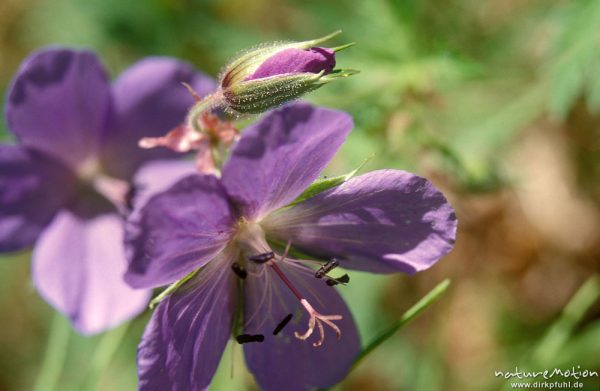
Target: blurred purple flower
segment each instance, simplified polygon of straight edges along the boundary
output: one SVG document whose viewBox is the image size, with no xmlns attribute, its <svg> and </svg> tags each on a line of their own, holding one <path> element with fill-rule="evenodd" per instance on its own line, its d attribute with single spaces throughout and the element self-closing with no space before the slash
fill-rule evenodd
<svg viewBox="0 0 600 391">
<path fill-rule="evenodd" d="M 26 59 L 18 71 L 7 98 L 6 115 L 9 128 L 18 140 L 17 145 L 0 145 L 0 252 L 18 251 L 34 245 L 32 270 L 34 283 L 41 295 L 58 310 L 68 316 L 76 329 L 85 334 L 100 332 L 141 312 L 147 303 L 149 291 L 130 289 L 123 280 L 126 264 L 123 246 L 123 214 L 133 193 L 132 178 L 140 166 L 151 159 L 176 157 L 174 153 L 164 150 L 142 150 L 137 147 L 138 139 L 148 135 L 158 135 L 179 124 L 193 100 L 179 82 L 186 81 L 207 94 L 215 86 L 209 79 L 193 71 L 190 65 L 166 58 L 153 58 L 142 60 L 127 70 L 111 85 L 99 60 L 92 52 L 53 48 L 36 52 Z M 179 163 L 170 163 L 161 170 L 167 177 L 157 179 L 146 173 L 146 181 L 167 183 L 178 177 L 176 173 L 190 170 Z M 155 189 L 158 183 L 148 183 Z"/>
<path fill-rule="evenodd" d="M 456 219 L 452 208 L 441 193 L 427 180 L 404 171 L 384 170 L 365 174 L 296 204 L 289 206 L 316 178 L 343 142 L 352 127 L 352 119 L 345 113 L 296 103 L 273 112 L 245 130 L 223 169 L 222 178 L 197 174 L 186 177 L 165 192 L 154 196 L 131 220 L 126 231 L 130 263 L 125 279 L 134 286 L 144 288 L 161 286 L 187 276 L 192 277 L 160 303 L 146 329 L 138 351 L 138 370 L 141 390 L 200 390 L 208 387 L 230 335 L 242 333 L 237 342 L 255 341 L 244 345 L 246 362 L 261 388 L 267 390 L 306 390 L 317 387 L 329 387 L 343 379 L 360 350 L 359 336 L 349 310 L 335 289 L 329 286 L 301 261 L 273 252 L 271 245 L 291 243 L 294 249 L 322 260 L 337 258 L 343 267 L 382 273 L 397 272 L 413 273 L 430 267 L 453 247 L 456 229 Z M 243 313 L 239 330 L 234 328 L 240 306 Z M 283 330 L 279 329 L 292 314 L 292 320 Z"/>
</svg>

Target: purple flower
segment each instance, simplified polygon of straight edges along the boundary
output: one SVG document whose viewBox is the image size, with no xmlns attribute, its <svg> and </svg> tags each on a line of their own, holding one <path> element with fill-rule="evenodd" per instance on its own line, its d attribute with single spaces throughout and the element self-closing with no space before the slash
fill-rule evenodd
<svg viewBox="0 0 600 391">
<path fill-rule="evenodd" d="M 345 113 L 297 103 L 273 112 L 245 130 L 222 171 L 222 178 L 199 174 L 188 176 L 163 193 L 156 195 L 133 217 L 126 231 L 131 262 L 125 279 L 134 286 L 144 288 L 161 286 L 185 277 L 185 282 L 159 304 L 147 327 L 138 350 L 138 369 L 141 390 L 199 390 L 208 387 L 231 333 L 244 347 L 246 362 L 261 388 L 267 390 L 306 390 L 317 387 L 329 387 L 343 379 L 360 350 L 358 334 L 350 312 L 324 271 L 317 273 L 305 264 L 321 265 L 315 261 L 291 259 L 283 248 L 290 242 L 293 250 L 321 260 L 336 259 L 343 267 L 385 273 L 401 271 L 411 273 L 428 268 L 452 249 L 457 222 L 453 210 L 441 193 L 427 180 L 406 172 L 395 170 L 376 171 L 360 176 L 305 200 L 289 206 L 316 178 L 343 142 L 352 127 L 352 119 Z"/>
<path fill-rule="evenodd" d="M 6 115 L 8 126 L 17 139 L 17 145 L 0 145 L 0 252 L 19 251 L 34 245 L 32 273 L 35 286 L 43 297 L 58 310 L 68 316 L 76 329 L 85 334 L 100 332 L 135 315 L 144 309 L 150 292 L 130 289 L 122 279 L 127 265 L 122 242 L 124 221 L 123 214 L 133 194 L 132 178 L 137 169 L 148 160 L 175 156 L 171 151 L 148 151 L 137 148 L 138 139 L 146 135 L 158 135 L 177 125 L 193 101 L 179 81 L 187 81 L 201 91 L 209 92 L 214 87 L 210 80 L 194 72 L 189 65 L 168 58 L 150 58 L 139 62 L 127 70 L 111 85 L 99 60 L 92 52 L 53 48 L 36 52 L 24 61 L 17 73 L 7 98 Z M 183 170 L 181 164 L 170 163 L 162 169 L 169 172 L 165 180 L 154 178 L 152 182 L 168 182 Z M 147 183 L 155 188 L 157 183 Z"/>
</svg>

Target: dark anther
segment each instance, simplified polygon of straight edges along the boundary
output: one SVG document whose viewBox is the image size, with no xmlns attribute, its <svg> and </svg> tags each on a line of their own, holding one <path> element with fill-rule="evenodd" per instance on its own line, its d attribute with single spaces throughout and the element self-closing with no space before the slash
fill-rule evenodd
<svg viewBox="0 0 600 391">
<path fill-rule="evenodd" d="M 236 341 L 240 344 L 255 342 L 263 342 L 265 337 L 261 334 L 253 335 L 245 334 L 241 334 L 236 337 Z"/>
<path fill-rule="evenodd" d="M 289 323 L 293 316 L 290 312 L 278 325 L 277 325 L 273 332 L 273 335 L 276 335 L 283 330 L 284 327 Z"/>
<path fill-rule="evenodd" d="M 247 271 L 241 266 L 237 263 L 233 263 L 231 267 L 233 271 L 239 278 L 243 280 L 244 279 L 247 277 Z"/>
<path fill-rule="evenodd" d="M 273 259 L 274 257 L 274 253 L 272 252 L 268 252 L 264 253 L 251 256 L 248 257 L 248 260 L 252 261 L 259 264 L 265 263 Z"/>
<path fill-rule="evenodd" d="M 315 273 L 315 277 L 317 278 L 321 278 L 335 268 L 339 266 L 339 262 L 334 258 L 333 259 L 329 261 L 319 268 Z"/>
<path fill-rule="evenodd" d="M 350 280 L 350 278 L 348 274 L 345 274 L 337 278 L 329 278 L 326 282 L 327 285 L 330 286 L 334 286 L 340 284 L 347 284 Z"/>
</svg>

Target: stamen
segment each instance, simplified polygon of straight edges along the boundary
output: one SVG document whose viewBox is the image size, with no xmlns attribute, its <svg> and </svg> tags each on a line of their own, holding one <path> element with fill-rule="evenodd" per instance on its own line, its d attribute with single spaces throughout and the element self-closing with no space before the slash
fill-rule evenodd
<svg viewBox="0 0 600 391">
<path fill-rule="evenodd" d="M 303 334 L 294 331 L 295 337 L 301 340 L 305 340 L 312 335 L 316 325 L 318 328 L 320 337 L 318 341 L 313 343 L 314 348 L 322 345 L 325 337 L 324 328 L 322 323 L 324 323 L 330 327 L 335 331 L 338 341 L 341 337 L 341 329 L 331 321 L 343 319 L 342 315 L 325 315 L 318 313 L 302 295 L 282 271 L 276 263 L 272 262 L 269 264 L 284 283 L 298 299 L 309 315 L 308 330 Z"/>
<path fill-rule="evenodd" d="M 340 284 L 340 283 L 345 285 L 346 284 L 350 281 L 350 278 L 348 274 L 345 274 L 337 278 L 329 278 L 326 282 L 327 285 L 330 286 L 334 286 Z"/>
<path fill-rule="evenodd" d="M 276 335 L 283 330 L 284 327 L 289 323 L 293 316 L 290 312 L 279 324 L 278 324 L 273 332 L 273 335 Z"/>
<path fill-rule="evenodd" d="M 334 258 L 333 259 L 329 261 L 318 269 L 315 274 L 316 279 L 317 278 L 321 278 L 335 268 L 339 266 L 339 262 Z"/>
<path fill-rule="evenodd" d="M 275 256 L 273 252 L 271 251 L 272 252 L 268 252 L 251 256 L 248 256 L 247 259 L 254 262 L 258 264 L 262 264 L 274 259 Z"/>
<path fill-rule="evenodd" d="M 290 250 L 292 242 L 288 242 L 283 255 L 276 258 L 274 252 L 270 251 L 246 257 L 247 259 L 257 264 L 264 264 L 271 267 L 284 284 L 288 287 L 293 294 L 300 302 L 309 315 L 308 328 L 304 335 L 298 332 L 294 332 L 295 337 L 302 340 L 308 339 L 313 333 L 316 327 L 318 327 L 319 333 L 319 340 L 313 343 L 314 347 L 322 346 L 325 338 L 324 324 L 333 329 L 339 340 L 341 337 L 341 329 L 332 322 L 343 319 L 342 315 L 324 315 L 317 312 L 294 285 L 291 280 L 287 277 L 277 263 L 279 261 L 285 261 Z M 294 315 L 288 314 L 277 326 L 273 332 L 273 335 L 277 335 L 289 322 Z M 322 267 L 322 274 L 320 278 L 339 264 L 334 258 Z M 254 336 L 243 335 L 236 338 L 239 343 L 250 342 L 254 342 Z M 249 236 L 252 240 L 249 230 L 243 231 L 246 235 L 245 239 L 242 237 L 241 243 L 246 243 L 247 248 L 257 247 L 247 245 Z"/>
<path fill-rule="evenodd" d="M 237 263 L 233 263 L 231 267 L 233 271 L 237 276 L 238 278 L 242 279 L 242 280 L 246 278 L 248 274 L 246 270 L 241 266 Z"/>
<path fill-rule="evenodd" d="M 246 334 L 242 334 L 237 336 L 236 337 L 236 341 L 240 344 L 255 342 L 263 342 L 265 337 L 261 334 L 254 335 Z"/>
</svg>

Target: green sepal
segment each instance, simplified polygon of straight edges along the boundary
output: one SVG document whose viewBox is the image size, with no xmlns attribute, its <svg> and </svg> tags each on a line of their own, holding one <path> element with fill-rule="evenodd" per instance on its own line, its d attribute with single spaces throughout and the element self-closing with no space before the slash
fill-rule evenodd
<svg viewBox="0 0 600 391">
<path fill-rule="evenodd" d="M 325 36 L 316 39 L 310 40 L 294 43 L 289 45 L 289 47 L 293 47 L 303 49 L 308 49 L 319 45 L 337 36 L 342 33 L 342 30 L 337 30 Z"/>
<path fill-rule="evenodd" d="M 374 155 L 372 155 L 367 158 L 354 170 L 347 174 L 333 177 L 327 178 L 318 179 L 314 182 L 308 187 L 291 203 L 287 206 L 292 206 L 297 204 L 322 192 L 339 185 L 347 181 L 355 176 L 365 165 L 368 161 L 372 159 Z"/>
<path fill-rule="evenodd" d="M 332 72 L 324 76 L 319 79 L 319 82 L 324 84 L 335 80 L 341 78 L 345 78 L 360 73 L 360 71 L 359 70 L 351 69 L 334 69 Z"/>
<path fill-rule="evenodd" d="M 228 108 L 240 113 L 255 114 L 261 113 L 271 108 L 276 107 L 295 99 L 306 93 L 321 87 L 324 83 L 318 81 L 323 77 L 324 72 L 316 74 L 312 73 L 304 73 L 281 75 L 274 76 L 262 79 L 251 80 L 238 83 L 223 91 L 223 95 Z"/>
<path fill-rule="evenodd" d="M 158 295 L 151 300 L 149 304 L 149 309 L 153 309 L 168 296 L 175 291 L 185 283 L 195 276 L 199 270 L 199 268 L 175 282 L 170 285 Z"/>
<path fill-rule="evenodd" d="M 346 49 L 355 45 L 356 45 L 356 42 L 352 42 L 342 45 L 336 47 L 330 48 L 329 49 L 337 53 L 338 52 Z"/>
</svg>

